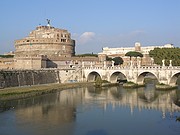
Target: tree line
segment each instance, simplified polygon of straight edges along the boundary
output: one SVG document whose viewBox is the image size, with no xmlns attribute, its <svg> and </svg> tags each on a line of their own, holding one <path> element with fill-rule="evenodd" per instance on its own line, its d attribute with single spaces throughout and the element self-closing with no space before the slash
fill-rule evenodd
<svg viewBox="0 0 180 135">
<path fill-rule="evenodd" d="M 172 60 L 172 65 L 175 66 L 180 66 L 180 48 L 155 48 L 155 49 L 150 51 L 149 54 L 149 56 L 153 58 L 154 59 L 154 63 L 160 65 L 162 65 L 162 61 L 163 59 L 165 60 L 165 64 L 167 67 L 170 63 L 170 60 Z"/>
<path fill-rule="evenodd" d="M 137 61 L 137 57 L 141 57 L 142 59 L 143 55 L 143 54 L 139 52 L 134 51 L 130 51 L 126 53 L 125 56 L 129 56 L 130 60 L 131 60 L 132 57 L 135 57 Z M 108 61 L 114 61 L 115 62 L 114 65 L 119 65 L 123 64 L 124 60 L 120 57 L 111 58 L 107 56 L 106 59 Z"/>
<path fill-rule="evenodd" d="M 0 58 L 13 58 L 15 56 L 13 55 L 0 55 Z"/>
</svg>

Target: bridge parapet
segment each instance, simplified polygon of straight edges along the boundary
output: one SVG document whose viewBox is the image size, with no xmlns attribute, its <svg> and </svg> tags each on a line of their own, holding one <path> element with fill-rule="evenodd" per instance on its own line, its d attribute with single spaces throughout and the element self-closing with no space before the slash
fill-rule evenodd
<svg viewBox="0 0 180 135">
<path fill-rule="evenodd" d="M 117 69 L 131 69 L 129 68 L 134 69 L 180 69 L 180 66 L 131 66 L 133 67 L 127 66 L 109 66 L 105 67 L 101 66 L 87 66 L 83 68 L 88 69 L 110 69 L 108 70 Z"/>
</svg>

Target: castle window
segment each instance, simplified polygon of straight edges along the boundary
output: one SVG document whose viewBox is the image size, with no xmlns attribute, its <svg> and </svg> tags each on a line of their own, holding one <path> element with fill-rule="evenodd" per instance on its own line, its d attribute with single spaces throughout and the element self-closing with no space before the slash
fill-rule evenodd
<svg viewBox="0 0 180 135">
<path fill-rule="evenodd" d="M 59 34 L 57 34 L 57 38 L 59 41 Z"/>
<path fill-rule="evenodd" d="M 61 42 L 66 42 L 66 39 L 61 39 Z"/>
</svg>

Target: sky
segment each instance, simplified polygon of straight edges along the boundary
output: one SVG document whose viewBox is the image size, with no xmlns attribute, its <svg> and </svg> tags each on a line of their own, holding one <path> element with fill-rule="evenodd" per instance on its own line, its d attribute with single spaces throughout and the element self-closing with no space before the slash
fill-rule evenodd
<svg viewBox="0 0 180 135">
<path fill-rule="evenodd" d="M 134 46 L 135 42 L 140 42 L 141 46 L 164 45 L 169 43 L 174 44 L 175 47 L 180 47 L 180 0 L 0 0 L 0 55 L 15 50 L 14 45 L 15 40 L 24 38 L 29 35 L 30 31 L 35 30 L 38 25 L 47 25 L 46 19 L 51 19 L 51 26 L 62 29 L 66 29 L 71 33 L 71 37 L 76 40 L 76 54 L 91 53 L 96 53 L 101 52 L 103 47 L 130 47 Z"/>
</svg>

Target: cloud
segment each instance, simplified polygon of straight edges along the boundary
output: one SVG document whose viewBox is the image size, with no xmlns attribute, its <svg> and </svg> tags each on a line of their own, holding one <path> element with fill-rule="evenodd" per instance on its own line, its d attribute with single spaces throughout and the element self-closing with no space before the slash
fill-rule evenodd
<svg viewBox="0 0 180 135">
<path fill-rule="evenodd" d="M 87 53 L 96 52 L 97 54 L 98 49 L 100 52 L 101 48 L 101 47 L 98 46 L 101 45 L 99 41 L 99 37 L 98 39 L 99 36 L 94 32 L 85 32 L 80 34 L 78 33 L 73 33 L 72 36 L 72 40 L 73 38 L 76 42 L 76 52 L 79 53 Z"/>
<path fill-rule="evenodd" d="M 80 33 L 82 34 L 76 33 L 72 34 L 72 38 L 76 40 L 76 51 L 81 53 L 88 52 L 97 52 L 95 53 L 101 52 L 102 48 L 105 47 L 117 47 L 134 46 L 134 43 L 138 41 L 143 43 L 146 38 L 146 32 L 142 30 L 134 30 L 136 31 L 132 31 L 125 33 L 117 33 L 112 35 L 106 34 L 105 35 L 93 32 L 88 32 Z"/>
<path fill-rule="evenodd" d="M 120 32 L 112 35 L 113 34 L 109 35 L 101 35 L 97 34 L 96 39 L 98 39 L 99 43 L 100 46 L 105 47 L 110 47 L 114 48 L 119 47 L 127 47 L 134 46 L 134 43 L 137 42 L 146 43 L 145 40 L 147 40 L 147 35 L 146 31 L 140 30 L 135 30 L 133 31 L 126 32 L 124 33 Z"/>
<path fill-rule="evenodd" d="M 85 44 L 93 40 L 94 39 L 96 34 L 93 32 L 85 32 L 81 35 L 80 36 L 78 40 L 79 44 Z"/>
</svg>

